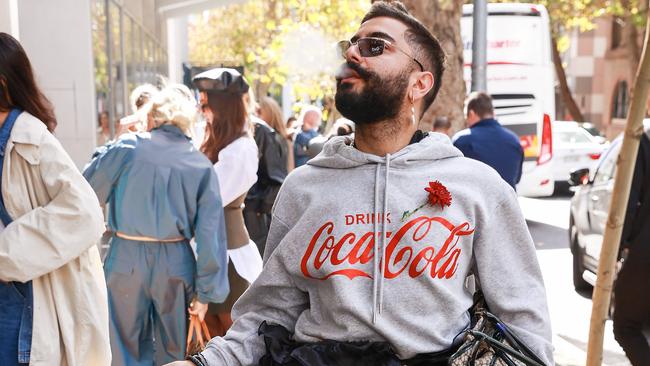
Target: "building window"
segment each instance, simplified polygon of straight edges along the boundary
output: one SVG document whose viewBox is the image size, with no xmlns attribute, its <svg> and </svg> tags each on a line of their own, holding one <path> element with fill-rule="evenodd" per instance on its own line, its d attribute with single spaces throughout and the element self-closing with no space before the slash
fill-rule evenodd
<svg viewBox="0 0 650 366">
<path fill-rule="evenodd" d="M 623 33 L 624 21 L 618 17 L 614 17 L 612 21 L 611 49 L 615 49 L 619 48 L 622 44 L 623 37 Z"/>
<path fill-rule="evenodd" d="M 124 30 L 122 26 L 121 8 L 115 3 L 109 1 L 109 27 L 110 31 L 109 36 L 110 43 L 112 47 L 110 51 L 112 66 L 111 73 L 112 83 L 111 88 L 113 95 L 115 121 L 124 116 L 127 112 L 125 100 L 125 78 L 123 66 L 124 58 L 122 44 L 122 37 Z"/>
<path fill-rule="evenodd" d="M 109 79 L 109 70 L 107 48 L 107 18 L 104 0 L 95 0 L 92 4 L 92 31 L 95 83 L 97 119 L 97 144 L 102 145 L 111 138 L 110 118 L 109 113 L 111 106 L 111 101 Z"/>
<path fill-rule="evenodd" d="M 114 137 L 117 121 L 125 115 L 131 113 L 128 98 L 130 91 L 138 85 L 146 82 L 155 84 L 158 80 L 160 75 L 166 75 L 166 51 L 160 39 L 160 35 L 153 33 L 136 20 L 124 7 L 124 1 L 110 0 L 91 0 L 93 52 L 95 77 L 95 87 L 97 99 L 96 104 L 98 115 L 98 146 Z"/>
<path fill-rule="evenodd" d="M 618 82 L 616 87 L 614 91 L 613 99 L 612 114 L 612 118 L 618 118 L 625 119 L 627 116 L 627 110 L 629 103 L 629 93 L 627 81 L 623 80 Z"/>
</svg>

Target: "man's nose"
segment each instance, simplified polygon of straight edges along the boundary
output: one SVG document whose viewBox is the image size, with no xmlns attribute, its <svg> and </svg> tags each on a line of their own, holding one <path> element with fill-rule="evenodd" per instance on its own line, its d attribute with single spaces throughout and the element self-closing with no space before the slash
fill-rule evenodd
<svg viewBox="0 0 650 366">
<path fill-rule="evenodd" d="M 346 60 L 354 63 L 359 64 L 361 63 L 363 58 L 361 57 L 359 49 L 358 44 L 351 44 L 349 48 L 346 51 L 344 55 Z"/>
</svg>

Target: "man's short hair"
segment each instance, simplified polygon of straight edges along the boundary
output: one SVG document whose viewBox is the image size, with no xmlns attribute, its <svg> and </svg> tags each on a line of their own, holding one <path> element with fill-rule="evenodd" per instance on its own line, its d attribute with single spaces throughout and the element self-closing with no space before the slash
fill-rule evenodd
<svg viewBox="0 0 650 366">
<path fill-rule="evenodd" d="M 440 117 L 437 117 L 434 122 L 433 126 L 434 130 L 438 130 L 447 129 L 451 128 L 451 123 L 450 123 L 448 118 L 444 116 Z"/>
<path fill-rule="evenodd" d="M 482 92 L 472 92 L 467 98 L 467 114 L 470 110 L 475 112 L 479 118 L 483 118 L 487 117 L 494 116 L 494 110 L 491 97 L 489 94 Z"/>
<path fill-rule="evenodd" d="M 445 53 L 436 37 L 418 20 L 409 13 L 404 5 L 399 1 L 376 1 L 372 6 L 361 22 L 362 24 L 371 19 L 379 17 L 387 17 L 395 19 L 406 25 L 405 39 L 412 49 L 414 53 L 413 57 L 423 64 L 425 70 L 432 72 L 434 77 L 434 83 L 433 88 L 425 95 L 423 108 L 421 115 L 428 109 L 435 99 L 441 86 L 445 63 Z"/>
</svg>

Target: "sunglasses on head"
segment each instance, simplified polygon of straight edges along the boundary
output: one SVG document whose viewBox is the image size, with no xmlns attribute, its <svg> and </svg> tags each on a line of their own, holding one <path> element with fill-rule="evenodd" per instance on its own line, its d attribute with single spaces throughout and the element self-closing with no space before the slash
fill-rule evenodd
<svg viewBox="0 0 650 366">
<path fill-rule="evenodd" d="M 371 37 L 358 38 L 354 43 L 348 40 L 344 40 L 337 43 L 337 49 L 339 56 L 345 59 L 345 53 L 353 46 L 357 45 L 360 55 L 363 57 L 374 57 L 382 55 L 386 48 L 392 47 L 401 52 L 416 62 L 422 71 L 424 71 L 423 65 L 415 58 L 389 41 L 381 38 Z"/>
</svg>

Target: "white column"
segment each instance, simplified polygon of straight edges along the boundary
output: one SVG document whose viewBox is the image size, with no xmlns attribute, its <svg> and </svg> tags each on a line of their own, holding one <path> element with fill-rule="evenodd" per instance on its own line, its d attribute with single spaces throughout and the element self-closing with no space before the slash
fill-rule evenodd
<svg viewBox="0 0 650 366">
<path fill-rule="evenodd" d="M 12 35 L 14 38 L 19 39 L 19 33 L 18 10 L 18 0 L 0 0 L 0 32 L 4 32 Z"/>
<path fill-rule="evenodd" d="M 189 48 L 188 25 L 188 20 L 187 16 L 179 16 L 181 17 L 169 18 L 167 20 L 167 44 L 168 58 L 169 82 L 183 83 L 183 71 L 182 64 L 189 62 Z"/>
<path fill-rule="evenodd" d="M 18 17 L 20 24 L 20 41 L 32 64 L 38 84 L 53 105 L 58 122 L 55 134 L 79 168 L 89 160 L 96 143 L 96 132 L 97 120 L 95 104 L 94 72 L 91 31 L 91 14 L 90 1 L 68 0 L 47 1 L 37 0 L 19 0 Z"/>
</svg>

